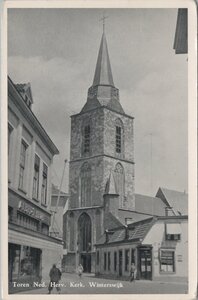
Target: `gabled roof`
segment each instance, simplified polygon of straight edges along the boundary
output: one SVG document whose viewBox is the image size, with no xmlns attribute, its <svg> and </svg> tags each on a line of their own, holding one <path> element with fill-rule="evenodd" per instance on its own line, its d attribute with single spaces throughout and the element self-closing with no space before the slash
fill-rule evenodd
<svg viewBox="0 0 198 300">
<path fill-rule="evenodd" d="M 10 97 L 11 101 L 13 101 L 19 108 L 22 112 L 25 117 L 28 121 L 29 123 L 35 131 L 39 135 L 41 139 L 45 144 L 49 150 L 49 151 L 54 154 L 52 155 L 59 154 L 59 151 L 55 145 L 52 141 L 47 133 L 35 115 L 32 111 L 25 103 L 23 98 L 21 94 L 18 90 L 16 86 L 12 81 L 10 77 L 8 75 L 8 94 Z"/>
<path fill-rule="evenodd" d="M 135 194 L 135 211 L 143 213 L 145 213 L 153 215 L 161 216 L 165 215 L 165 209 L 166 205 L 164 203 L 161 198 L 157 197 L 153 197 L 145 195 L 137 194 Z"/>
<path fill-rule="evenodd" d="M 115 180 L 112 172 L 110 172 L 110 175 L 105 188 L 105 194 L 117 195 L 118 194 L 117 191 Z"/>
<path fill-rule="evenodd" d="M 121 209 L 121 207 L 118 211 L 118 218 L 121 223 L 124 224 L 126 223 L 126 219 L 132 219 L 131 223 L 132 222 L 136 222 L 141 221 L 153 216 L 150 214 L 148 214 L 140 212 L 124 209 Z"/>
<path fill-rule="evenodd" d="M 137 222 L 131 224 L 126 228 L 126 226 L 118 227 L 111 230 L 111 231 L 115 231 L 109 235 L 109 238 L 107 242 L 106 239 L 106 233 L 105 232 L 97 242 L 96 245 L 107 244 L 115 243 L 120 242 L 126 242 L 134 240 L 140 241 L 144 238 L 151 227 L 155 222 L 156 220 L 152 217 L 145 220 Z M 127 229 L 128 233 L 127 238 L 126 235 L 126 231 Z"/>
<path fill-rule="evenodd" d="M 100 85 L 107 85 L 114 86 L 113 78 L 111 68 L 110 62 L 107 45 L 105 34 L 106 33 L 103 33 L 100 45 L 100 47 L 97 62 L 95 72 L 93 83 L 93 86 Z"/>
<path fill-rule="evenodd" d="M 181 192 L 160 187 L 157 192 L 156 196 L 162 199 L 166 205 L 167 206 L 172 207 L 172 208 L 176 215 L 181 215 L 179 214 L 186 215 L 188 214 L 188 194 L 184 193 L 186 192 Z"/>
</svg>

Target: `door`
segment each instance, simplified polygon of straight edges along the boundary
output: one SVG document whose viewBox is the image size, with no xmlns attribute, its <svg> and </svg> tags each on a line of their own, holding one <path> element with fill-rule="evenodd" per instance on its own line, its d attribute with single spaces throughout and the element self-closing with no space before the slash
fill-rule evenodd
<svg viewBox="0 0 198 300">
<path fill-rule="evenodd" d="M 123 259 L 122 250 L 119 250 L 119 276 L 122 276 L 122 261 Z"/>
<path fill-rule="evenodd" d="M 142 279 L 151 280 L 152 278 L 152 249 L 150 248 L 139 248 L 139 278 Z"/>
<path fill-rule="evenodd" d="M 81 254 L 81 263 L 83 267 L 83 271 L 86 273 L 90 273 L 91 271 L 91 254 Z"/>
</svg>

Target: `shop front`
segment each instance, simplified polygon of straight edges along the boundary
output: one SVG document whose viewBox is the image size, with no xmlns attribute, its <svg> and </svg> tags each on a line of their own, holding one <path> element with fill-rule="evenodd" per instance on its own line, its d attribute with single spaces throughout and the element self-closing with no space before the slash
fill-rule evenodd
<svg viewBox="0 0 198 300">
<path fill-rule="evenodd" d="M 21 245 L 10 243 L 9 244 L 9 282 L 11 283 L 15 282 L 19 282 L 21 283 L 26 282 L 30 283 L 35 282 L 35 281 L 40 282 L 41 278 L 41 268 L 42 250 L 37 248 Z"/>
<path fill-rule="evenodd" d="M 137 246 L 138 260 L 138 265 L 137 263 L 138 268 L 137 273 L 138 279 L 151 280 L 152 280 L 152 247 L 150 246 L 139 246 L 138 248 Z"/>
</svg>

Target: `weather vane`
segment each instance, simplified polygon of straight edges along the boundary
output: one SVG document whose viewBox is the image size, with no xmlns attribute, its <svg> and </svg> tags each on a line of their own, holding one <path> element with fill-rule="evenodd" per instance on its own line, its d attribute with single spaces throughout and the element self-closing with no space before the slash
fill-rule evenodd
<svg viewBox="0 0 198 300">
<path fill-rule="evenodd" d="M 102 21 L 103 21 L 103 34 L 105 31 L 105 19 L 107 19 L 109 17 L 104 15 L 106 14 L 103 12 L 103 17 L 99 20 Z"/>
</svg>

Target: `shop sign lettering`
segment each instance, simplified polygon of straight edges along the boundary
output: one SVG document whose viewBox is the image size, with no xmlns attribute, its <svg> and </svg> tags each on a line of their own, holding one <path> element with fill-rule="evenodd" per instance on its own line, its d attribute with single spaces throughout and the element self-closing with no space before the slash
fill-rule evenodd
<svg viewBox="0 0 198 300">
<path fill-rule="evenodd" d="M 19 203 L 18 208 L 25 213 L 38 219 L 43 220 L 45 219 L 43 214 L 42 214 L 37 210 L 31 206 L 22 201 L 19 201 Z"/>
</svg>

